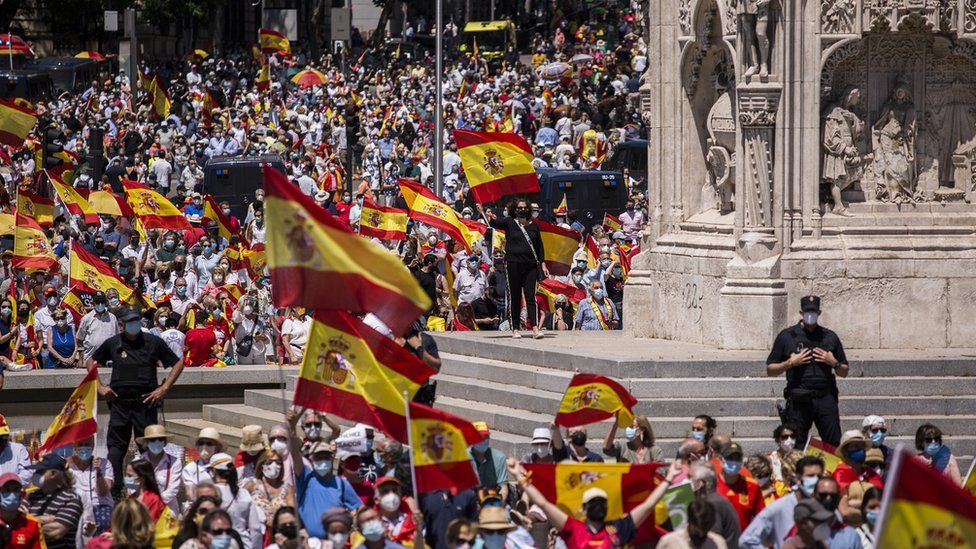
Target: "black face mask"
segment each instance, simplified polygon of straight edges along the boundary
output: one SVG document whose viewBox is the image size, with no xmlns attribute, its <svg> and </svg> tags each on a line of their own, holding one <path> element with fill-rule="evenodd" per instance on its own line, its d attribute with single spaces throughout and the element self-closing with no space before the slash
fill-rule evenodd
<svg viewBox="0 0 976 549">
<path fill-rule="evenodd" d="M 529 210 L 517 209 L 516 208 L 515 215 L 518 218 L 527 218 L 529 215 Z"/>
<path fill-rule="evenodd" d="M 280 527 L 277 531 L 288 539 L 297 539 L 298 535 L 297 525 L 293 524 L 288 524 Z"/>
<path fill-rule="evenodd" d="M 587 440 L 587 434 L 583 432 L 578 431 L 573 433 L 570 437 L 572 444 L 579 446 L 584 446 Z"/>
<path fill-rule="evenodd" d="M 29 311 L 26 309 L 19 309 L 18 312 L 18 318 L 26 320 L 27 315 L 28 317 Z"/>
<path fill-rule="evenodd" d="M 826 509 L 831 512 L 836 511 L 837 507 L 838 507 L 840 498 L 838 494 L 825 494 L 823 495 L 817 495 L 817 499 L 824 507 Z"/>
<path fill-rule="evenodd" d="M 601 523 L 605 521 L 607 513 L 607 504 L 602 501 L 595 501 L 587 505 L 586 514 L 587 520 L 596 523 Z"/>
</svg>

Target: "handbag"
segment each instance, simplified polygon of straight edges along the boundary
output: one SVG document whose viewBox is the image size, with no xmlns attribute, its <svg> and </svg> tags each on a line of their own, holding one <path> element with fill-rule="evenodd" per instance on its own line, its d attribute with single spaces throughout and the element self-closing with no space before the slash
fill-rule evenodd
<svg viewBox="0 0 976 549">
<path fill-rule="evenodd" d="M 253 336 L 256 330 L 258 320 L 255 318 L 251 333 L 243 337 L 236 345 L 236 353 L 238 357 L 246 357 L 250 355 L 253 347 Z"/>
</svg>

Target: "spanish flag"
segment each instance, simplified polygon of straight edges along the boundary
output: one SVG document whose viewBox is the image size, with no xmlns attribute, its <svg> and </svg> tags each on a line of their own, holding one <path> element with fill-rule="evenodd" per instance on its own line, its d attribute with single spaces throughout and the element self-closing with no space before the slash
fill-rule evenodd
<svg viewBox="0 0 976 549">
<path fill-rule="evenodd" d="M 407 240 L 406 230 L 408 215 L 406 210 L 389 207 L 380 206 L 368 200 L 364 200 L 359 225 L 359 233 L 364 236 L 377 238 L 385 240 Z"/>
<path fill-rule="evenodd" d="M 874 547 L 881 549 L 912 547 L 947 547 L 970 548 L 976 547 L 976 497 L 961 488 L 940 472 L 928 466 L 903 448 L 899 448 L 896 452 L 886 484 L 882 507 L 882 516 L 875 528 L 876 541 Z"/>
<path fill-rule="evenodd" d="M 257 90 L 265 90 L 269 89 L 270 85 L 271 78 L 270 73 L 270 64 L 266 62 L 260 65 L 261 67 L 258 76 L 255 83 Z"/>
<path fill-rule="evenodd" d="M 606 229 L 612 233 L 618 231 L 622 231 L 622 225 L 620 221 L 617 217 L 612 215 L 606 212 L 602 224 Z"/>
<path fill-rule="evenodd" d="M 91 294 L 86 294 L 79 291 L 76 287 L 72 287 L 69 291 L 63 298 L 61 304 L 73 317 L 73 321 L 77 326 L 84 314 L 85 301 L 90 298 Z"/>
<path fill-rule="evenodd" d="M 155 112 L 160 118 L 165 118 L 169 116 L 171 108 L 171 102 L 168 94 L 160 82 L 157 76 L 153 76 L 146 90 L 149 96 Z"/>
<path fill-rule="evenodd" d="M 472 244 L 482 237 L 481 233 L 468 227 L 458 216 L 456 211 L 435 196 L 427 187 L 406 179 L 400 178 L 398 183 L 409 211 L 409 217 L 418 221 L 439 229 L 456 241 L 462 243 L 469 252 Z"/>
<path fill-rule="evenodd" d="M 248 244 L 239 229 L 234 231 L 231 227 L 230 219 L 225 215 L 211 194 L 206 194 L 204 200 L 204 205 L 202 219 L 207 220 L 215 224 L 218 230 L 218 235 L 224 238 L 229 242 L 232 236 L 236 235 L 242 243 Z"/>
<path fill-rule="evenodd" d="M 583 300 L 587 297 L 586 291 L 571 282 L 562 282 L 552 278 L 548 278 L 537 283 L 537 295 L 543 298 L 545 304 L 544 311 L 551 312 L 555 310 L 554 304 L 557 295 L 562 295 L 566 296 L 569 302 L 573 304 L 574 308 Z"/>
<path fill-rule="evenodd" d="M 159 517 L 156 521 L 154 532 L 154 542 L 153 547 L 156 549 L 171 549 L 176 536 L 179 532 L 180 526 L 179 518 L 174 514 L 171 508 L 167 504 L 163 509 Z"/>
<path fill-rule="evenodd" d="M 97 428 L 97 368 L 93 366 L 70 396 L 68 400 L 47 431 L 44 441 L 37 451 L 38 455 L 43 455 L 58 448 L 90 437 L 96 434 Z"/>
<path fill-rule="evenodd" d="M 8 213 L 0 213 L 0 236 L 13 235 L 16 227 L 16 219 L 14 214 Z"/>
<path fill-rule="evenodd" d="M 14 247 L 11 265 L 16 268 L 33 269 L 56 270 L 58 266 L 58 261 L 52 250 L 47 238 L 39 224 L 32 218 L 17 212 L 16 217 L 16 226 L 14 238 Z"/>
<path fill-rule="evenodd" d="M 392 106 L 388 106 L 383 118 L 381 126 L 379 131 L 379 135 L 382 136 L 392 115 L 393 111 Z"/>
<path fill-rule="evenodd" d="M 255 43 L 251 43 L 251 51 L 252 57 L 257 64 L 262 65 L 266 63 L 265 57 L 264 56 L 259 45 Z"/>
<path fill-rule="evenodd" d="M 266 248 L 264 243 L 257 243 L 243 248 L 242 256 L 244 267 L 248 272 L 252 278 L 254 278 L 265 275 L 265 271 L 268 264 Z"/>
<path fill-rule="evenodd" d="M 630 426 L 634 419 L 632 408 L 638 401 L 622 385 L 607 377 L 585 373 L 576 373 L 572 378 L 560 406 L 554 422 L 558 425 L 570 427 L 594 423 L 616 415 L 618 427 Z"/>
<path fill-rule="evenodd" d="M 88 194 L 88 202 L 98 214 L 129 218 L 134 217 L 134 212 L 122 197 L 110 191 L 102 190 L 92 191 Z"/>
<path fill-rule="evenodd" d="M 268 54 L 279 53 L 290 54 L 291 52 L 289 39 L 283 34 L 274 30 L 265 28 L 259 28 L 259 40 L 262 53 Z"/>
<path fill-rule="evenodd" d="M 185 230 L 190 228 L 190 224 L 182 212 L 178 209 L 167 199 L 157 192 L 137 182 L 123 179 L 122 184 L 125 190 L 127 202 L 145 229 L 159 228 L 157 229 Z"/>
<path fill-rule="evenodd" d="M 308 342 L 294 396 L 294 404 L 300 406 L 339 416 L 350 421 L 370 424 L 398 440 L 405 442 L 407 425 L 404 391 L 410 400 L 420 387 L 435 371 L 388 337 L 376 331 L 346 312 L 320 310 L 315 313 L 308 338 Z"/>
<path fill-rule="evenodd" d="M 842 463 L 842 459 L 837 453 L 837 449 L 832 445 L 821 440 L 808 435 L 808 438 L 804 453 L 805 455 L 818 457 L 824 461 L 826 473 L 832 474 L 838 465 Z"/>
<path fill-rule="evenodd" d="M 555 210 L 554 208 L 554 214 L 558 216 L 567 216 L 568 212 L 567 195 L 564 193 L 562 200 L 559 205 Z"/>
<path fill-rule="evenodd" d="M 585 247 L 587 259 L 587 269 L 594 269 L 598 266 L 599 260 L 600 249 L 598 244 L 591 234 L 586 237 L 585 243 Z"/>
<path fill-rule="evenodd" d="M 18 212 L 34 219 L 43 228 L 47 228 L 53 226 L 53 220 L 54 202 L 50 199 L 24 191 L 19 191 L 17 198 L 17 208 Z"/>
<path fill-rule="evenodd" d="M 60 177 L 49 171 L 45 171 L 49 179 L 58 196 L 62 203 L 71 215 L 76 216 L 82 216 L 85 223 L 90 225 L 99 223 L 99 216 L 87 199 L 76 189 L 65 182 Z"/>
<path fill-rule="evenodd" d="M 0 143 L 16 149 L 20 148 L 37 121 L 36 113 L 32 108 L 25 106 L 14 100 L 0 100 Z"/>
<path fill-rule="evenodd" d="M 134 294 L 133 289 L 129 287 L 109 265 L 83 247 L 79 242 L 75 241 L 71 247 L 70 266 L 70 285 L 81 293 L 94 293 L 98 291 L 106 291 L 113 288 L 119 292 L 120 300 L 127 303 L 132 302 Z"/>
<path fill-rule="evenodd" d="M 537 219 L 536 223 L 539 227 L 543 248 L 544 261 L 550 273 L 559 276 L 564 276 L 570 273 L 573 262 L 573 256 L 577 252 L 582 235 L 575 231 Z"/>
<path fill-rule="evenodd" d="M 416 492 L 423 493 L 444 489 L 461 491 L 479 485 L 479 481 L 468 453 L 467 448 L 485 439 L 470 422 L 458 417 L 422 404 L 410 402 L 410 443 L 416 480 Z"/>
<path fill-rule="evenodd" d="M 361 238 L 286 179 L 284 175 L 269 166 L 264 166 L 265 199 L 264 206 L 267 223 L 267 260 L 273 281 L 273 300 L 277 306 L 303 306 L 315 309 L 336 309 L 362 313 L 373 312 L 397 335 L 402 335 L 414 320 L 431 306 L 430 299 L 397 256 Z"/>
<path fill-rule="evenodd" d="M 532 149 L 524 138 L 512 133 L 481 133 L 462 130 L 454 130 L 454 137 L 472 195 L 478 203 L 492 202 L 506 195 L 530 193 L 538 192 L 540 188 L 534 166 Z"/>
<path fill-rule="evenodd" d="M 633 258 L 640 253 L 641 249 L 640 244 L 629 249 L 625 250 L 622 246 L 617 246 L 618 255 L 618 259 L 622 269 L 624 278 L 629 277 L 629 273 L 631 269 L 631 265 Z"/>
<path fill-rule="evenodd" d="M 615 520 L 623 516 L 645 500 L 657 486 L 662 478 L 656 472 L 663 464 L 654 462 L 642 464 L 618 463 L 581 463 L 564 462 L 551 464 L 531 463 L 521 463 L 531 477 L 533 486 L 540 490 L 547 499 L 571 516 L 582 518 L 582 497 L 586 490 L 593 488 L 603 489 L 608 496 L 607 505 L 607 520 Z"/>
</svg>

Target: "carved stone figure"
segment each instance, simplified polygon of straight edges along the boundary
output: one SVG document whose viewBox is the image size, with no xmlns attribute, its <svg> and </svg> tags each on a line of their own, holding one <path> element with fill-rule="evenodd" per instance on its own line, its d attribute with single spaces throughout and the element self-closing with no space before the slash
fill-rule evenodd
<svg viewBox="0 0 976 549">
<path fill-rule="evenodd" d="M 706 141 L 708 147 L 705 158 L 707 171 L 705 183 L 702 190 L 702 209 L 713 208 L 724 214 L 732 210 L 734 203 L 736 161 L 735 156 L 735 142 L 736 122 L 732 108 L 732 101 L 724 86 L 717 83 L 716 86 L 719 96 L 709 113 L 706 123 L 710 138 Z"/>
<path fill-rule="evenodd" d="M 825 0 L 822 6 L 821 27 L 824 33 L 846 33 L 853 32 L 855 16 L 855 4 L 854 0 Z"/>
<path fill-rule="evenodd" d="M 830 107 L 824 121 L 823 145 L 824 149 L 823 166 L 823 180 L 831 184 L 831 194 L 834 202 L 833 213 L 845 216 L 846 210 L 841 197 L 842 190 L 861 180 L 864 165 L 871 159 L 871 155 L 863 155 L 861 149 L 864 131 L 864 123 L 853 110 L 861 103 L 861 91 L 856 87 L 850 87 L 838 102 Z"/>
<path fill-rule="evenodd" d="M 744 76 L 749 78 L 758 73 L 761 79 L 765 80 L 768 76 L 770 68 L 769 62 L 772 43 L 770 36 L 770 17 L 774 0 L 740 0 L 739 6 L 740 10 L 739 15 L 740 21 L 743 26 L 743 33 L 745 49 L 745 63 L 746 69 Z"/>
<path fill-rule="evenodd" d="M 900 78 L 873 129 L 874 166 L 878 179 L 878 187 L 877 196 L 880 200 L 901 203 L 907 200 L 914 201 L 913 196 L 916 129 L 916 112 L 911 97 L 909 83 Z"/>
</svg>

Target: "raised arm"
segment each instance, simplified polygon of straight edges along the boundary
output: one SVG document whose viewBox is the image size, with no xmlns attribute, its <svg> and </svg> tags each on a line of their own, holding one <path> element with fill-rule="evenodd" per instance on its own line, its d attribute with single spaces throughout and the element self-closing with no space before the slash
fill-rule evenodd
<svg viewBox="0 0 976 549">
<path fill-rule="evenodd" d="M 562 531 L 568 519 L 568 515 L 556 505 L 546 499 L 540 490 L 533 486 L 531 477 L 517 461 L 513 458 L 508 458 L 507 465 L 510 476 L 517 481 L 519 485 L 523 487 L 524 492 L 529 498 L 532 503 L 539 506 L 543 511 L 549 520 L 552 527 L 558 531 Z"/>
<path fill-rule="evenodd" d="M 654 512 L 654 508 L 664 495 L 670 488 L 674 478 L 682 471 L 682 463 L 680 459 L 677 459 L 672 462 L 664 479 L 644 501 L 631 510 L 630 515 L 636 527 L 638 527 Z"/>
</svg>

